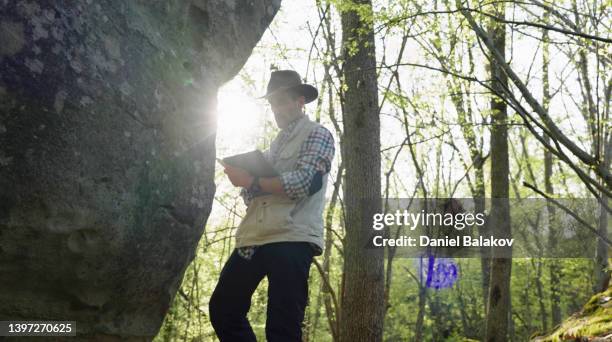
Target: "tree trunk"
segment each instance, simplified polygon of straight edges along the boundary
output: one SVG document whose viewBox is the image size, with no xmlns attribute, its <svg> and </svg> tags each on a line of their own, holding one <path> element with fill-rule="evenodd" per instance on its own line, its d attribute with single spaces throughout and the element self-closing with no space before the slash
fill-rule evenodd
<svg viewBox="0 0 612 342">
<path fill-rule="evenodd" d="M 507 130 L 507 105 L 500 99 L 494 96 L 491 101 L 491 146 L 490 150 L 491 156 L 491 190 L 492 204 L 488 227 L 490 227 L 496 238 L 505 238 L 511 235 L 510 217 L 508 201 L 509 193 L 509 164 Z M 512 259 L 507 257 L 503 258 L 498 257 L 499 249 L 494 249 L 490 272 L 489 294 L 485 334 L 485 342 L 508 341 L 509 316 L 511 311 L 510 302 L 510 280 Z M 489 33 L 497 50 L 505 57 L 505 25 L 490 21 Z M 507 77 L 499 64 L 492 60 L 490 66 L 492 82 L 492 87 L 502 93 L 499 89 L 507 87 Z M 494 4 L 494 15 L 501 18 L 505 16 L 505 3 Z"/>
<path fill-rule="evenodd" d="M 424 321 L 425 309 L 427 298 L 427 288 L 419 281 L 418 304 L 418 310 L 416 320 L 415 329 L 415 333 L 414 342 L 421 342 L 423 339 L 423 329 Z M 420 273 L 422 268 L 419 268 Z"/>
<path fill-rule="evenodd" d="M 535 262 L 536 273 L 536 277 L 535 281 L 536 285 L 536 292 L 537 294 L 541 321 L 542 325 L 542 331 L 548 331 L 547 318 L 545 306 L 545 300 L 543 292 L 543 285 L 541 280 L 542 278 L 542 268 L 543 264 L 541 258 Z M 553 287 L 551 284 L 551 289 Z M 555 325 L 553 322 L 553 326 Z"/>
<path fill-rule="evenodd" d="M 365 247 L 374 232 L 366 227 L 370 220 L 363 220 L 381 211 L 381 202 L 380 122 L 378 111 L 377 81 L 374 36 L 372 22 L 372 3 L 367 0 L 359 0 L 344 8 L 341 15 L 343 52 L 343 79 L 345 90 L 343 97 L 343 127 L 342 156 L 346 174 L 343 190 L 344 194 L 346 225 L 346 235 L 344 247 L 344 278 L 341 309 L 340 341 L 382 341 L 384 310 L 384 249 L 366 249 Z M 361 199 L 370 199 L 367 204 Z"/>
<path fill-rule="evenodd" d="M 550 295 L 552 323 L 553 327 L 561 323 L 560 294 L 559 284 L 560 284 L 560 268 L 555 258 L 550 260 L 549 268 L 550 282 Z M 542 39 L 543 49 L 542 56 L 543 100 L 542 102 L 544 110 L 548 112 L 551 98 L 549 80 L 549 73 L 548 68 L 550 63 L 548 30 L 542 30 Z M 556 251 L 557 247 L 557 235 L 560 233 L 552 230 L 559 225 L 553 223 L 556 217 L 555 207 L 549 200 L 547 203 L 547 209 L 549 232 L 548 247 L 550 251 Z M 553 156 L 550 150 L 545 148 L 544 153 L 544 180 L 546 193 L 550 195 L 554 194 L 554 190 L 551 179 L 552 178 Z M 543 21 L 548 24 L 550 15 L 549 11 L 544 11 Z M 545 317 L 543 317 L 543 327 L 546 332 L 547 326 Z M 546 143 L 550 143 L 550 138 L 546 134 L 545 139 Z M 544 300 L 541 297 L 540 301 Z"/>
<path fill-rule="evenodd" d="M 608 246 L 604 240 L 600 238 L 597 238 L 597 246 L 595 260 L 595 277 L 593 287 L 593 292 L 598 293 L 606 290 L 610 281 L 611 273 L 608 262 Z M 609 198 L 602 191 L 601 196 L 600 210 L 599 214 L 598 229 L 601 236 L 608 236 L 608 218 L 609 214 L 603 204 L 604 203 L 609 205 Z M 612 156 L 612 139 L 606 142 L 605 137 L 603 140 L 606 145 L 603 150 L 604 159 L 604 163 L 609 169 Z"/>
</svg>

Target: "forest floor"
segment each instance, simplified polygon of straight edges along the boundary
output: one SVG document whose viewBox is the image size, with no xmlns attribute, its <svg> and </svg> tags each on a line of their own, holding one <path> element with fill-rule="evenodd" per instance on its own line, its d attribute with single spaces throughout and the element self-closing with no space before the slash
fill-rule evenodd
<svg viewBox="0 0 612 342">
<path fill-rule="evenodd" d="M 607 290 L 592 297 L 584 306 L 581 311 L 577 312 L 562 323 L 551 333 L 546 336 L 538 336 L 533 338 L 533 342 L 581 341 L 590 341 L 595 342 L 612 341 L 612 281 Z"/>
</svg>

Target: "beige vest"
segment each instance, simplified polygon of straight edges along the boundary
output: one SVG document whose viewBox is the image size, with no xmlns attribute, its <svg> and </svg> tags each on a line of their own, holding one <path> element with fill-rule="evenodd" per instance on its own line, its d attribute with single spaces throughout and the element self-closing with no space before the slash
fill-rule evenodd
<svg viewBox="0 0 612 342">
<path fill-rule="evenodd" d="M 285 241 L 298 241 L 311 242 L 323 249 L 323 212 L 325 204 L 325 194 L 327 186 L 328 173 L 322 177 L 322 188 L 314 194 L 298 200 L 291 200 L 287 196 L 273 194 L 256 197 L 252 199 L 242 220 L 236 232 L 236 247 L 240 247 Z M 313 129 L 320 125 L 304 115 L 298 122 L 283 146 L 278 146 L 277 159 L 273 166 L 280 173 L 295 170 L 296 163 L 301 146 Z"/>
</svg>

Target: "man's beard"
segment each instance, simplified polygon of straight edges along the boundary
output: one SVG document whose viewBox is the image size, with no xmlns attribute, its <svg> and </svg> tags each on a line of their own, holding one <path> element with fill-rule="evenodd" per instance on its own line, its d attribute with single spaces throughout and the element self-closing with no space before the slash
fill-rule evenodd
<svg viewBox="0 0 612 342">
<path fill-rule="evenodd" d="M 277 126 L 282 128 L 288 124 L 294 116 L 292 113 L 280 114 L 274 113 L 275 120 L 277 124 Z"/>
</svg>

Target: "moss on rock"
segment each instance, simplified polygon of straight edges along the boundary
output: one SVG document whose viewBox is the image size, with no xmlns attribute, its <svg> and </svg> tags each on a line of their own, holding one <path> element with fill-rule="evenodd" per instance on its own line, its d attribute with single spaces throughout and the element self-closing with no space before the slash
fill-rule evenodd
<svg viewBox="0 0 612 342">
<path fill-rule="evenodd" d="M 531 340 L 535 342 L 579 341 L 612 341 L 612 282 L 607 290 L 593 296 L 584 306 L 581 311 L 576 313 L 566 320 L 551 333 L 545 336 L 536 336 Z"/>
</svg>

